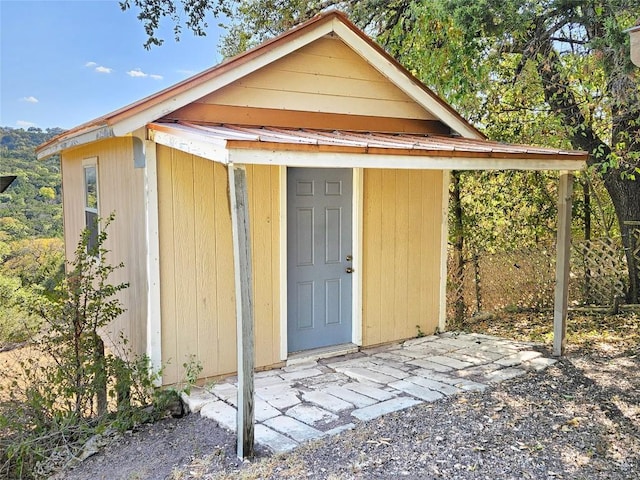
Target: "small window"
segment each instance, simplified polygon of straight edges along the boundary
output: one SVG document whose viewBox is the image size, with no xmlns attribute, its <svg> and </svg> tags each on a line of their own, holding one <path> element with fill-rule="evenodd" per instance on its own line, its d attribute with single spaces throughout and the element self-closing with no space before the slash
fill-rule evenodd
<svg viewBox="0 0 640 480">
<path fill-rule="evenodd" d="M 97 246 L 99 230 L 98 220 L 99 214 L 97 166 L 94 159 L 92 164 L 85 161 L 84 170 L 84 179 L 85 203 L 84 207 L 85 215 L 85 226 L 89 230 L 90 235 L 87 247 L 89 252 Z"/>
</svg>

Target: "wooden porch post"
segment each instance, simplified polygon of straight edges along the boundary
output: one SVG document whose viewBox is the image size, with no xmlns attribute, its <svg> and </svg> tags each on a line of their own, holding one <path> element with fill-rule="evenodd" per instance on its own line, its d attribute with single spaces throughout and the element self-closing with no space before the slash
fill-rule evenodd
<svg viewBox="0 0 640 480">
<path fill-rule="evenodd" d="M 229 164 L 228 169 L 234 255 L 236 304 L 237 330 L 237 361 L 238 383 L 237 406 L 237 456 L 241 459 L 253 456 L 254 452 L 254 322 L 253 304 L 251 250 L 249 224 L 248 195 L 245 169 Z"/>
<path fill-rule="evenodd" d="M 571 225 L 572 207 L 573 176 L 570 172 L 565 171 L 560 173 L 558 199 L 558 217 L 556 263 L 556 277 L 554 307 L 554 331 L 553 356 L 563 356 L 565 348 L 568 306 L 568 287 L 570 268 L 569 264 L 570 256 Z"/>
</svg>

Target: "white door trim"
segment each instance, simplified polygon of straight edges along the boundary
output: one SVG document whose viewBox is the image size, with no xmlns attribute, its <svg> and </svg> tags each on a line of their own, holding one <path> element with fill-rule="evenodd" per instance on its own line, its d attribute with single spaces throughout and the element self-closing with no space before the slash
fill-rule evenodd
<svg viewBox="0 0 640 480">
<path fill-rule="evenodd" d="M 353 244 L 353 267 L 354 269 L 352 283 L 352 343 L 359 346 L 362 346 L 363 321 L 362 314 L 363 260 L 363 205 L 364 169 L 360 168 L 353 168 L 353 200 L 352 204 L 353 212 L 352 216 L 353 222 L 352 238 Z"/>
<path fill-rule="evenodd" d="M 285 361 L 288 357 L 288 326 L 287 322 L 288 316 L 288 286 L 287 263 L 287 227 L 288 223 L 287 208 L 287 166 L 279 166 L 279 173 L 280 205 L 280 223 L 279 227 L 280 241 L 280 296 L 280 360 Z"/>
<path fill-rule="evenodd" d="M 363 245 L 363 184 L 364 172 L 362 168 L 354 168 L 352 174 L 353 181 L 352 224 L 352 240 L 353 244 L 352 253 L 354 259 L 353 266 L 354 270 L 352 282 L 352 342 L 356 345 L 362 345 L 362 281 L 363 263 L 362 259 Z M 288 300 L 287 247 L 287 166 L 280 166 L 279 176 L 280 202 L 280 330 L 280 360 L 285 361 L 288 357 L 288 340 L 287 336 L 288 318 L 288 311 L 287 304 Z"/>
</svg>

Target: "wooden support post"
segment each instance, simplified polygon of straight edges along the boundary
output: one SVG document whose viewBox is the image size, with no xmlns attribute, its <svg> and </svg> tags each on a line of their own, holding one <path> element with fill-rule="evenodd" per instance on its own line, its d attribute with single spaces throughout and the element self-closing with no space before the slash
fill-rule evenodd
<svg viewBox="0 0 640 480">
<path fill-rule="evenodd" d="M 252 262 L 250 238 L 247 183 L 245 169 L 231 164 L 228 166 L 229 184 L 229 192 L 231 209 L 234 253 L 237 330 L 237 360 L 238 382 L 237 411 L 237 456 L 241 459 L 253 456 L 254 452 L 254 324 L 252 281 Z"/>
<path fill-rule="evenodd" d="M 572 207 L 573 175 L 568 172 L 561 172 L 559 181 L 558 204 L 558 217 L 556 263 L 556 277 L 554 307 L 554 332 L 553 353 L 555 357 L 564 355 L 566 337 L 568 306 L 568 287 L 570 268 L 569 264 L 570 256 L 571 224 Z"/>
<path fill-rule="evenodd" d="M 146 351 L 154 373 L 162 371 L 162 340 L 161 331 L 162 327 L 161 314 L 162 316 L 160 289 L 160 271 L 159 218 L 157 172 L 156 143 L 144 139 L 144 199 L 147 255 L 146 263 L 147 283 L 147 346 Z M 154 386 L 162 386 L 162 377 L 157 375 Z"/>
</svg>

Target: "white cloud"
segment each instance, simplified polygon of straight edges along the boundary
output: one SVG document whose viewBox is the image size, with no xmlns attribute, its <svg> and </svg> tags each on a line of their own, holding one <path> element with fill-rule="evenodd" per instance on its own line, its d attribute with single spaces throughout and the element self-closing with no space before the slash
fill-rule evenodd
<svg viewBox="0 0 640 480">
<path fill-rule="evenodd" d="M 141 78 L 149 76 L 140 69 L 138 68 L 136 69 L 134 69 L 127 72 L 128 75 L 135 78 Z"/>
<path fill-rule="evenodd" d="M 36 97 L 32 96 L 27 96 L 29 97 L 24 97 L 20 99 L 21 101 L 31 103 L 38 103 L 39 101 Z"/>
<path fill-rule="evenodd" d="M 95 68 L 95 71 L 99 73 L 106 73 L 108 74 L 112 72 L 112 68 L 101 66 L 99 66 Z"/>
<path fill-rule="evenodd" d="M 26 128 L 33 127 L 37 127 L 37 124 L 32 122 L 21 120 L 16 121 L 16 127 Z"/>
<path fill-rule="evenodd" d="M 163 76 L 156 74 L 148 74 L 144 72 L 139 68 L 136 68 L 126 72 L 130 77 L 135 78 L 143 78 L 147 77 L 151 78 L 155 80 L 162 80 Z"/>
<path fill-rule="evenodd" d="M 85 67 L 91 68 L 92 67 L 96 67 L 97 65 L 97 63 L 92 61 L 88 61 L 90 62 L 85 63 Z"/>
</svg>

